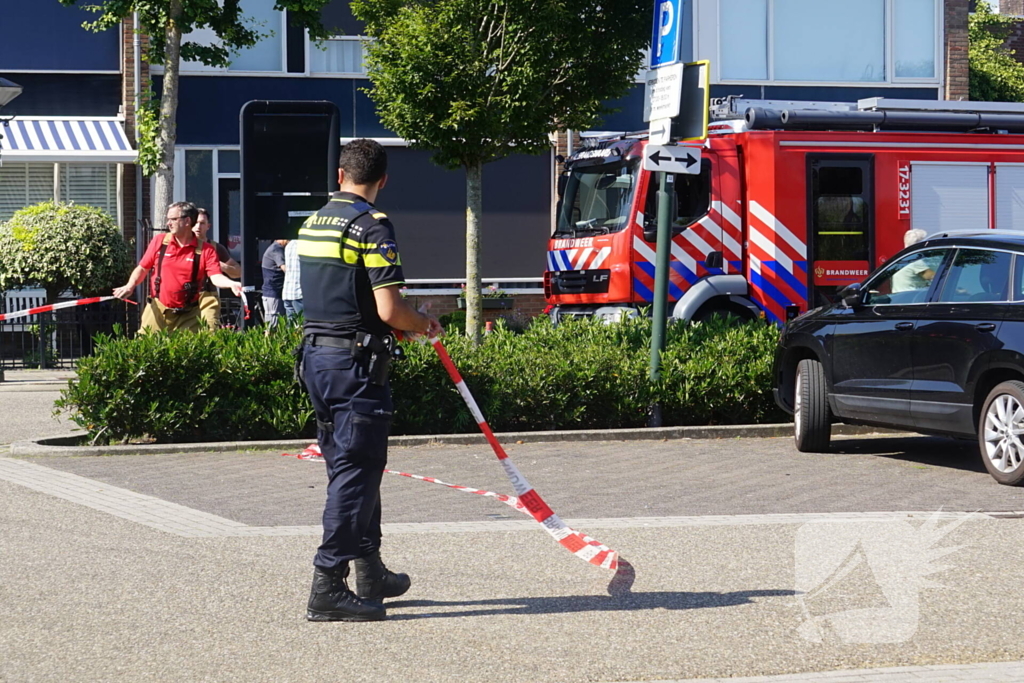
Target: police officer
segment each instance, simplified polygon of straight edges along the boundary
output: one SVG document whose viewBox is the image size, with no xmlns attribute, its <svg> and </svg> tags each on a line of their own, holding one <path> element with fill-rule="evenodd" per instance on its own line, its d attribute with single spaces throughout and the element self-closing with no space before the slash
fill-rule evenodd
<svg viewBox="0 0 1024 683">
<path fill-rule="evenodd" d="M 305 308 L 304 340 L 300 368 L 316 412 L 319 444 L 326 463 L 329 480 L 323 520 L 323 539 L 314 560 L 314 577 L 307 612 L 310 621 L 371 621 L 385 618 L 384 598 L 401 596 L 410 586 L 409 576 L 390 572 L 380 559 L 381 510 L 379 489 L 387 456 L 387 441 L 393 406 L 386 374 L 394 345 L 393 329 L 435 336 L 442 332 L 437 319 L 413 309 L 399 294 L 403 276 L 393 225 L 372 203 L 386 182 L 387 155 L 376 141 L 357 138 L 341 150 L 338 175 L 341 190 L 300 229 L 298 249 Z M 350 561 L 354 566 L 356 583 L 354 594 L 347 584 Z"/>
</svg>

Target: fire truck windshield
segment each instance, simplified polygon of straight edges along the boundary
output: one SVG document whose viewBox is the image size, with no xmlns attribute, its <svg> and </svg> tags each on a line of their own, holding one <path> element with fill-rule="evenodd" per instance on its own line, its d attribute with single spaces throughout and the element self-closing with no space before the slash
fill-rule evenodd
<svg viewBox="0 0 1024 683">
<path fill-rule="evenodd" d="M 612 233 L 622 229 L 628 224 L 628 214 L 639 175 L 640 159 L 630 159 L 607 164 L 575 167 L 566 175 L 565 188 L 559 201 L 556 235 L 583 236 Z"/>
</svg>

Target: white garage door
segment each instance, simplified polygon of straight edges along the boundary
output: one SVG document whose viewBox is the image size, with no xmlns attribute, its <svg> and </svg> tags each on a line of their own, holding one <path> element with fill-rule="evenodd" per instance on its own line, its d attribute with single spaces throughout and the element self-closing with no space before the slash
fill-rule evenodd
<svg viewBox="0 0 1024 683">
<path fill-rule="evenodd" d="M 912 228 L 925 230 L 929 234 L 954 230 L 989 229 L 989 163 L 940 163 L 914 162 L 912 166 Z"/>
<path fill-rule="evenodd" d="M 997 164 L 996 171 L 996 227 L 1000 229 L 1020 230 L 1024 232 L 1024 165 L 1016 164 Z"/>
</svg>

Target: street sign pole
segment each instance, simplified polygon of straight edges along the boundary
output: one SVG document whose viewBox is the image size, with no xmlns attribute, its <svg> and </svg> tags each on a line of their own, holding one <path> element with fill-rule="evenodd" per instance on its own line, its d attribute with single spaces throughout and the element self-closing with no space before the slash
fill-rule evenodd
<svg viewBox="0 0 1024 683">
<path fill-rule="evenodd" d="M 669 255 L 671 250 L 670 185 L 671 175 L 665 171 L 659 174 L 659 187 L 657 195 L 657 227 L 655 285 L 654 290 L 652 338 L 651 342 L 649 379 L 653 383 L 660 379 L 660 368 L 661 356 L 664 349 L 668 314 L 667 309 L 669 270 Z M 647 426 L 658 427 L 662 426 L 661 404 L 653 403 Z"/>
</svg>

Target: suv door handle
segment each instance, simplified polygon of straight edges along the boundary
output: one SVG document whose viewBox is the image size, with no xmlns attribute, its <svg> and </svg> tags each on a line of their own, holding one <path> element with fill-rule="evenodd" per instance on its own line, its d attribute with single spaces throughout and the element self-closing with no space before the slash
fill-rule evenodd
<svg viewBox="0 0 1024 683">
<path fill-rule="evenodd" d="M 911 322 L 900 322 L 895 325 L 896 330 L 904 331 L 913 329 L 915 323 Z"/>
<path fill-rule="evenodd" d="M 996 324 L 991 322 L 987 323 L 982 323 L 975 326 L 975 329 L 980 332 L 990 332 L 996 330 Z"/>
</svg>

